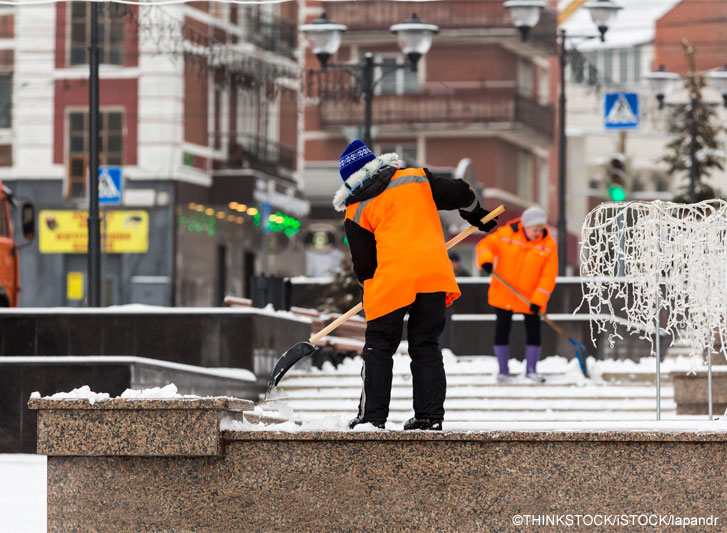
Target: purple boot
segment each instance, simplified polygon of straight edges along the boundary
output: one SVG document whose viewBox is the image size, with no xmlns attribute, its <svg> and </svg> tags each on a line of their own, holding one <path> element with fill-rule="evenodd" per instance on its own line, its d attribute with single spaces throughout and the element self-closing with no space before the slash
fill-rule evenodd
<svg viewBox="0 0 727 533">
<path fill-rule="evenodd" d="M 525 349 L 526 369 L 526 377 L 532 381 L 539 383 L 541 383 L 545 381 L 544 377 L 540 375 L 536 372 L 536 365 L 540 357 L 541 351 L 541 346 L 527 345 Z"/>
<path fill-rule="evenodd" d="M 497 378 L 497 382 L 507 382 L 511 380 L 511 377 L 509 373 L 508 364 L 510 352 L 509 345 L 495 345 L 494 348 L 495 354 L 497 358 L 499 366 L 499 372 Z"/>
</svg>

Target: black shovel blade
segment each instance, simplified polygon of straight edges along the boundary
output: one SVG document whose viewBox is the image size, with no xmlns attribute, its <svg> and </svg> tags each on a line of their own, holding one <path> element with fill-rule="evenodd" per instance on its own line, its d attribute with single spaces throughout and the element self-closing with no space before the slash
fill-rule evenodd
<svg viewBox="0 0 727 533">
<path fill-rule="evenodd" d="M 293 367 L 295 363 L 307 356 L 311 355 L 320 348 L 306 341 L 296 344 L 284 353 L 277 362 L 273 370 L 268 384 L 267 395 L 272 391 L 289 369 Z"/>
</svg>

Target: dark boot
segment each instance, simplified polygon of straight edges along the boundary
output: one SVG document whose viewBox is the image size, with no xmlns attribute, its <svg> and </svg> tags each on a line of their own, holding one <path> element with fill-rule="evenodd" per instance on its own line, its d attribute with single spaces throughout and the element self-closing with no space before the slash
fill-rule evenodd
<svg viewBox="0 0 727 533">
<path fill-rule="evenodd" d="M 418 419 L 414 417 L 408 420 L 404 425 L 404 430 L 428 430 L 441 431 L 443 419 L 439 418 L 426 418 Z"/>
<path fill-rule="evenodd" d="M 494 345 L 494 351 L 498 361 L 499 369 L 498 377 L 498 381 L 508 381 L 510 376 L 508 366 L 510 351 L 509 345 Z"/>
<path fill-rule="evenodd" d="M 380 421 L 366 420 L 360 416 L 357 417 L 348 422 L 349 429 L 354 429 L 357 425 L 369 423 L 376 427 L 380 429 L 385 429 L 385 421 Z"/>
</svg>

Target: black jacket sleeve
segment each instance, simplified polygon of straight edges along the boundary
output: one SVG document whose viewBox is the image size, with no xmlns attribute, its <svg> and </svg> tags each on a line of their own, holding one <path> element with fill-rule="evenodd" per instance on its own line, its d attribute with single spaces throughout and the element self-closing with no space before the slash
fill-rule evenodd
<svg viewBox="0 0 727 533">
<path fill-rule="evenodd" d="M 424 169 L 430 184 L 434 200 L 438 210 L 448 210 L 461 209 L 466 211 L 470 211 L 474 209 L 479 205 L 475 194 L 470 187 L 468 183 L 463 180 L 439 176 L 431 173 L 428 169 Z"/>
<path fill-rule="evenodd" d="M 354 272 L 361 286 L 365 280 L 373 278 L 377 265 L 376 241 L 373 233 L 363 228 L 351 220 L 346 218 L 344 225 L 345 231 L 352 257 Z"/>
</svg>

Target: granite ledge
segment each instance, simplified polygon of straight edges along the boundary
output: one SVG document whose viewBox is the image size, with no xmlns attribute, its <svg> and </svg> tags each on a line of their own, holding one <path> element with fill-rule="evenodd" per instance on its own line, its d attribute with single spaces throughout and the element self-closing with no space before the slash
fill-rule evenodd
<svg viewBox="0 0 727 533">
<path fill-rule="evenodd" d="M 92 403 L 87 399 L 76 399 L 58 400 L 31 398 L 28 403 L 28 408 L 36 410 L 82 410 L 86 409 L 101 410 L 123 409 L 128 410 L 195 409 L 216 409 L 250 411 L 254 409 L 254 402 L 247 400 L 225 397 L 212 397 L 210 398 L 184 398 L 162 399 L 137 399 L 115 398 Z"/>
<path fill-rule="evenodd" d="M 222 431 L 222 439 L 228 442 L 241 441 L 427 441 L 480 441 L 485 442 L 518 441 L 542 441 L 561 442 L 567 441 L 616 442 L 727 442 L 727 428 L 719 430 L 697 430 L 693 431 L 677 430 L 636 430 L 572 431 L 566 430 L 524 431 L 446 431 L 442 432 L 418 431 L 310 431 L 291 432 L 269 430 L 256 430 L 250 431 L 230 430 Z"/>
</svg>

